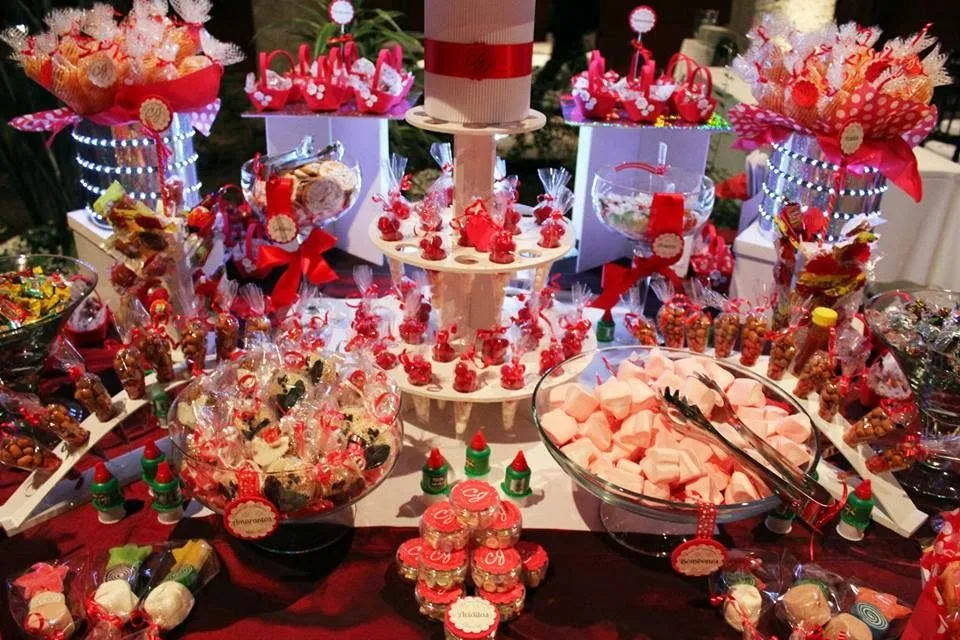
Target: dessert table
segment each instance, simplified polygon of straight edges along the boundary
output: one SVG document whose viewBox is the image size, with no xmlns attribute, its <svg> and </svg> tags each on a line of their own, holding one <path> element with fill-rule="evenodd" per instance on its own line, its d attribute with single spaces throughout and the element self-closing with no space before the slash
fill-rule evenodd
<svg viewBox="0 0 960 640">
<path fill-rule="evenodd" d="M 92 506 L 85 504 L 11 538 L 0 538 L 0 571 L 5 576 L 36 562 L 83 552 L 94 552 L 122 544 L 200 537 L 210 539 L 223 561 L 222 573 L 199 595 L 197 607 L 177 637 L 232 638 L 265 638 L 281 633 L 296 633 L 305 638 L 440 638 L 440 627 L 419 615 L 410 585 L 397 576 L 393 558 L 399 543 L 418 534 L 415 527 L 424 508 L 418 488 L 420 469 L 430 448 L 438 446 L 461 478 L 466 445 L 453 436 L 452 406 L 431 413 L 431 423 L 440 436 L 419 427 L 412 407 L 406 408 L 404 448 L 392 476 L 356 507 L 354 530 L 330 548 L 305 556 L 274 556 L 228 535 L 219 518 L 192 505 L 177 526 L 161 525 L 152 511 L 144 482 L 135 482 L 126 488 L 128 516 L 116 525 L 101 525 Z M 599 500 L 574 486 L 543 449 L 528 413 L 520 410 L 516 426 L 508 433 L 496 424 L 499 412 L 478 410 L 492 453 L 491 482 L 501 481 L 503 469 L 518 449 L 523 449 L 534 474 L 532 503 L 522 509 L 525 539 L 544 545 L 551 557 L 549 578 L 528 596 L 526 613 L 500 630 L 504 638 L 735 638 L 708 600 L 705 582 L 678 576 L 665 560 L 643 557 L 623 549 L 603 530 L 597 517 Z M 814 539 L 815 560 L 832 571 L 857 578 L 912 603 L 919 594 L 920 541 L 933 535 L 925 525 L 909 540 L 874 525 L 863 543 L 850 545 L 831 529 Z M 786 538 L 772 535 L 757 518 L 720 526 L 719 539 L 729 547 L 755 547 L 787 551 L 799 560 L 808 560 L 810 534 L 798 524 Z M 106 442 L 106 452 L 111 459 L 166 434 L 133 425 L 127 430 L 138 435 L 129 442 Z M 6 469 L 0 471 L 0 499 L 10 494 L 21 477 Z M 6 610 L 0 616 L 0 637 L 17 637 L 13 620 Z"/>
</svg>

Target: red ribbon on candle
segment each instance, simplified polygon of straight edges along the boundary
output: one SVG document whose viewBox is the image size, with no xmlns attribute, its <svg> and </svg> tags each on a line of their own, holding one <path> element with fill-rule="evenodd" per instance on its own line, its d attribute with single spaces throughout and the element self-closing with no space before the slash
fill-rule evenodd
<svg viewBox="0 0 960 640">
<path fill-rule="evenodd" d="M 679 276 L 669 267 L 679 260 L 682 254 L 683 242 L 682 230 L 684 213 L 683 195 L 675 193 L 658 193 L 654 195 L 646 236 L 654 250 L 650 257 L 635 257 L 632 268 L 628 268 L 612 263 L 604 265 L 602 277 L 603 292 L 592 302 L 591 307 L 607 310 L 612 309 L 623 294 L 641 278 L 660 272 L 672 282 L 677 290 L 683 290 Z M 680 241 L 679 251 L 674 247 L 669 251 L 660 250 L 658 246 L 674 243 L 677 237 Z"/>
<path fill-rule="evenodd" d="M 533 42 L 510 44 L 461 43 L 428 39 L 424 43 L 424 57 L 425 71 L 443 76 L 480 80 L 487 79 L 506 79 L 526 76 L 532 73 Z"/>
</svg>

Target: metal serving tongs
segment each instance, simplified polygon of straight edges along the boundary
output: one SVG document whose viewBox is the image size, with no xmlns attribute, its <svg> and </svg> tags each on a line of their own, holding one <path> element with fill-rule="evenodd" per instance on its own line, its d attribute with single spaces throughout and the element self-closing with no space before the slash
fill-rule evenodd
<svg viewBox="0 0 960 640">
<path fill-rule="evenodd" d="M 709 433 L 727 449 L 754 475 L 770 486 L 774 493 L 802 520 L 817 529 L 823 517 L 836 511 L 837 503 L 827 491 L 808 475 L 799 471 L 781 454 L 754 433 L 738 419 L 724 392 L 710 379 L 698 373 L 698 378 L 709 388 L 719 394 L 730 417 L 729 422 L 745 440 L 770 466 L 773 470 L 762 464 L 729 440 L 705 417 L 697 407 L 689 404 L 677 393 L 666 391 L 663 396 L 663 404 L 669 418 L 680 427 L 688 426 Z"/>
</svg>

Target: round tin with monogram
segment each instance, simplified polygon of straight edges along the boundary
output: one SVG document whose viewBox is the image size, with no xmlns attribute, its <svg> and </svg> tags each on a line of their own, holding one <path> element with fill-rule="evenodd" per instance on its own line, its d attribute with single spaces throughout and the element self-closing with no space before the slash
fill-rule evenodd
<svg viewBox="0 0 960 640">
<path fill-rule="evenodd" d="M 423 539 L 418 537 L 406 541 L 400 545 L 396 554 L 396 558 L 399 576 L 409 581 L 414 582 L 418 579 L 419 567 L 419 559 L 423 545 Z"/>
<path fill-rule="evenodd" d="M 450 503 L 458 519 L 471 530 L 488 528 L 494 519 L 500 500 L 496 489 L 488 483 L 477 480 L 468 480 L 459 483 L 451 490 Z"/>
<path fill-rule="evenodd" d="M 522 517 L 520 511 L 511 501 L 501 501 L 498 506 L 493 520 L 488 528 L 476 530 L 474 534 L 474 541 L 477 546 L 493 549 L 503 549 L 515 547 L 520 539 L 522 524 Z"/>
<path fill-rule="evenodd" d="M 473 552 L 471 568 L 472 579 L 476 587 L 494 593 L 503 593 L 515 587 L 519 582 L 522 565 L 520 554 L 514 549 L 495 549 L 479 548 Z"/>
<path fill-rule="evenodd" d="M 458 518 L 449 501 L 444 500 L 428 507 L 421 520 L 420 529 L 424 545 L 442 551 L 456 551 L 464 549 L 468 543 L 470 534 L 468 529 Z"/>
<path fill-rule="evenodd" d="M 447 590 L 440 590 L 432 588 L 421 581 L 415 586 L 415 597 L 418 603 L 420 613 L 435 620 L 443 620 L 448 607 L 459 599 L 463 594 L 463 589 L 459 587 Z"/>
<path fill-rule="evenodd" d="M 468 564 L 467 552 L 462 550 L 449 552 L 437 550 L 424 545 L 420 551 L 418 580 L 431 588 L 440 589 L 449 589 L 462 586 L 466 577 Z"/>
<path fill-rule="evenodd" d="M 538 587 L 546 576 L 549 564 L 549 559 L 547 554 L 543 547 L 538 544 L 526 541 L 522 541 L 518 543 L 516 548 L 521 557 L 523 582 L 527 587 L 534 588 Z"/>
<path fill-rule="evenodd" d="M 522 584 L 518 584 L 514 587 L 504 592 L 489 592 L 482 589 L 477 589 L 477 595 L 488 601 L 496 607 L 502 621 L 506 622 L 519 616 L 523 609 L 524 605 L 526 592 L 525 588 Z"/>
</svg>

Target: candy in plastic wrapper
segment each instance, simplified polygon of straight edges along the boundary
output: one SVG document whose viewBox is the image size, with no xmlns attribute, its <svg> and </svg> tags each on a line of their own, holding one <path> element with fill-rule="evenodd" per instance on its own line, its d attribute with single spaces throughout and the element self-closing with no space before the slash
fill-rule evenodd
<svg viewBox="0 0 960 640">
<path fill-rule="evenodd" d="M 799 377 L 794 389 L 793 393 L 801 398 L 805 398 L 812 392 L 819 392 L 825 382 L 833 377 L 834 373 L 834 365 L 833 360 L 827 352 L 819 351 L 810 357 Z"/>
<path fill-rule="evenodd" d="M 628 332 L 643 346 L 656 346 L 658 338 L 655 324 L 643 316 L 642 299 L 639 287 L 633 287 L 627 292 L 627 297 L 624 301 L 628 308 L 628 312 L 624 316 L 624 323 Z"/>
<path fill-rule="evenodd" d="M 866 467 L 873 473 L 877 473 L 902 471 L 910 468 L 917 462 L 927 458 L 927 449 L 920 443 L 915 435 L 909 434 L 900 441 L 866 460 Z"/>
<path fill-rule="evenodd" d="M 815 564 L 800 564 L 793 568 L 794 583 L 778 598 L 776 611 L 779 618 L 793 629 L 810 632 L 826 624 L 835 615 L 840 612 L 840 608 L 838 588 L 842 585 L 843 579 L 838 575 L 828 571 Z"/>
<path fill-rule="evenodd" d="M 659 275 L 651 279 L 650 286 L 662 304 L 657 314 L 657 323 L 665 345 L 671 348 L 680 348 L 684 347 L 685 327 L 684 320 L 689 304 L 686 294 L 676 292 L 670 281 Z"/>
<path fill-rule="evenodd" d="M 749 640 L 762 638 L 757 629 L 764 625 L 778 598 L 788 586 L 790 569 L 795 561 L 786 551 L 778 552 L 755 549 L 730 549 L 723 567 L 708 578 L 712 604 L 719 607 L 725 622 Z"/>
<path fill-rule="evenodd" d="M 246 313 L 244 317 L 244 345 L 256 333 L 270 334 L 272 330 L 272 323 L 266 314 L 267 304 L 263 291 L 253 283 L 249 283 L 240 287 L 239 294 L 246 306 Z"/>
<path fill-rule="evenodd" d="M 842 398 L 836 381 L 831 379 L 826 381 L 822 386 L 819 395 L 818 415 L 824 420 L 831 423 L 839 411 L 841 406 Z"/>
<path fill-rule="evenodd" d="M 113 403 L 112 398 L 101 381 L 100 377 L 86 370 L 81 356 L 69 341 L 61 337 L 51 350 L 51 358 L 56 362 L 57 366 L 68 373 L 75 385 L 74 397 L 90 414 L 95 414 L 98 420 L 105 422 L 110 420 L 119 414 L 119 410 Z"/>
<path fill-rule="evenodd" d="M 570 190 L 567 186 L 571 178 L 570 174 L 565 168 L 542 168 L 538 170 L 538 176 L 543 186 L 543 193 L 538 196 L 538 204 L 533 213 L 536 223 L 541 225 L 550 217 L 552 212 L 565 205 L 570 200 L 564 193 Z M 565 209 L 560 212 L 565 214 Z"/>
<path fill-rule="evenodd" d="M 0 441 L 0 462 L 11 467 L 27 471 L 34 471 L 51 472 L 57 469 L 61 463 L 59 458 L 34 438 L 21 433 L 21 435 L 4 435 Z"/>
<path fill-rule="evenodd" d="M 862 418 L 850 426 L 844 436 L 844 441 L 851 446 L 864 442 L 870 442 L 883 438 L 892 432 L 895 426 L 882 407 L 875 407 Z"/>
<path fill-rule="evenodd" d="M 757 361 L 762 353 L 767 341 L 770 328 L 769 309 L 764 303 L 760 303 L 748 312 L 742 327 L 740 349 L 741 354 L 740 364 L 747 367 L 753 366 Z"/>
<path fill-rule="evenodd" d="M 218 284 L 215 305 L 218 310 L 214 323 L 215 341 L 215 347 L 218 360 L 227 360 L 239 346 L 239 320 L 230 312 L 239 288 L 236 281 L 230 280 L 224 275 Z"/>
<path fill-rule="evenodd" d="M 82 586 L 83 560 L 74 560 L 69 562 L 37 563 L 15 577 L 9 578 L 7 582 L 11 613 L 20 629 L 30 638 L 60 638 L 64 640 L 71 638 L 83 621 Z"/>
<path fill-rule="evenodd" d="M 453 152 L 451 143 L 433 142 L 430 148 L 430 155 L 437 163 L 440 168 L 440 175 L 428 189 L 428 197 L 433 197 L 440 208 L 450 207 L 454 200 Z"/>
<path fill-rule="evenodd" d="M 144 368 L 143 364 L 144 358 L 139 345 L 143 333 L 149 325 L 149 316 L 140 301 L 132 296 L 121 300 L 115 319 L 116 326 L 123 342 L 123 347 L 117 351 L 114 357 L 114 368 L 123 387 L 130 399 L 135 400 L 143 398 L 146 392 Z"/>
</svg>

